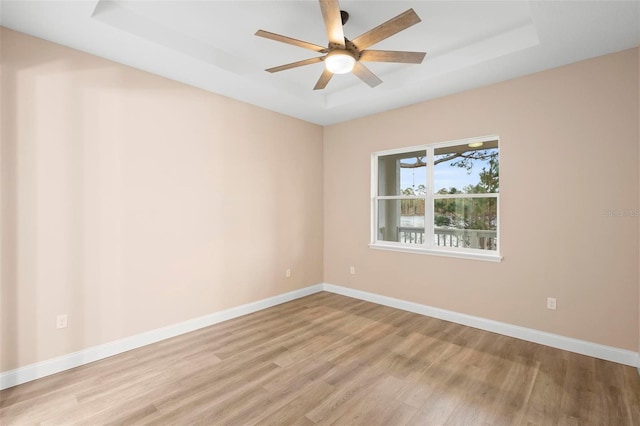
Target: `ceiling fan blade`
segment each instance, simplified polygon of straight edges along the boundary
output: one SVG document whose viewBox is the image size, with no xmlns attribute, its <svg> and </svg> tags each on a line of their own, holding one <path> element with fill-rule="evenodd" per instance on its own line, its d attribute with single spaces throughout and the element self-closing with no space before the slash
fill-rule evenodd
<svg viewBox="0 0 640 426">
<path fill-rule="evenodd" d="M 315 57 L 291 63 L 271 68 L 265 70 L 269 72 L 273 73 L 302 66 L 311 64 L 323 61 L 323 57 Z"/>
<path fill-rule="evenodd" d="M 327 48 L 322 46 L 307 42 L 292 38 L 278 34 L 262 30 L 258 30 L 255 34 L 257 36 L 281 42 L 289 44 L 311 50 L 322 53 L 326 53 L 328 50 Z"/>
<path fill-rule="evenodd" d="M 334 74 L 326 69 L 324 69 L 322 73 L 313 90 L 317 90 L 324 89 L 327 85 L 333 75 Z"/>
<path fill-rule="evenodd" d="M 383 62 L 406 63 L 420 64 L 423 60 L 427 52 L 389 51 L 377 50 L 365 50 L 361 52 L 360 60 L 370 62 Z"/>
<path fill-rule="evenodd" d="M 345 48 L 345 43 L 342 22 L 338 0 L 319 0 L 328 40 L 330 44 L 333 44 L 343 49 Z"/>
<path fill-rule="evenodd" d="M 383 23 L 369 31 L 359 36 L 352 41 L 360 51 L 399 32 L 422 21 L 412 8 Z"/>
<path fill-rule="evenodd" d="M 356 62 L 352 72 L 358 77 L 371 87 L 373 88 L 382 83 L 382 80 L 380 79 L 372 72 L 365 66 L 360 62 Z"/>
</svg>

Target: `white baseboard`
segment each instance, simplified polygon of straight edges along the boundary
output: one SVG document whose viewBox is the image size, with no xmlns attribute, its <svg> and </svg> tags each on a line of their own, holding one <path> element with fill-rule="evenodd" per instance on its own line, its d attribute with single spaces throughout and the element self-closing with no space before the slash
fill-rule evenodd
<svg viewBox="0 0 640 426">
<path fill-rule="evenodd" d="M 482 318 L 411 302 L 350 288 L 325 283 L 315 285 L 197 318 L 173 325 L 153 330 L 37 363 L 0 373 L 0 390 L 41 378 L 137 348 L 261 310 L 322 291 L 326 291 L 403 310 L 521 339 L 626 365 L 637 367 L 640 375 L 640 358 L 637 352 L 612 347 Z"/>
<path fill-rule="evenodd" d="M 631 351 L 572 338 L 523 327 L 483 318 L 459 313 L 416 303 L 340 286 L 325 283 L 323 287 L 326 291 L 403 310 L 456 323 L 500 334 L 536 343 L 630 366 L 637 367 L 640 374 L 640 358 L 638 353 Z"/>
<path fill-rule="evenodd" d="M 105 358 L 153 343 L 183 334 L 221 322 L 255 312 L 318 292 L 323 291 L 323 284 L 315 285 L 229 309 L 176 324 L 160 328 L 93 347 L 8 371 L 0 373 L 0 390 L 11 387 Z"/>
</svg>

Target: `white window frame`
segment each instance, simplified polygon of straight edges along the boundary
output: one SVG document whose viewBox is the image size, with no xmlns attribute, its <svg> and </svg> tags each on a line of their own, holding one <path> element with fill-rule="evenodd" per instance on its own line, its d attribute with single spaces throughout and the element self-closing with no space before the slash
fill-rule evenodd
<svg viewBox="0 0 640 426">
<path fill-rule="evenodd" d="M 480 260 L 498 262 L 502 260 L 500 252 L 500 193 L 482 194 L 435 194 L 434 187 L 434 151 L 439 148 L 483 142 L 492 142 L 497 141 L 500 148 L 500 140 L 498 134 L 429 144 L 374 152 L 371 157 L 371 238 L 369 248 L 387 250 Z M 490 250 L 456 247 L 434 245 L 434 205 L 436 199 L 457 198 L 495 198 L 497 203 L 496 250 Z M 426 153 L 427 170 L 426 189 L 424 196 L 405 196 L 401 195 L 385 196 L 378 196 L 378 157 L 406 153 L 423 149 Z M 424 242 L 420 244 L 378 240 L 378 201 L 386 199 L 400 200 L 407 199 L 424 199 L 425 205 L 425 225 Z M 498 162 L 500 162 L 500 149 L 498 153 Z"/>
</svg>

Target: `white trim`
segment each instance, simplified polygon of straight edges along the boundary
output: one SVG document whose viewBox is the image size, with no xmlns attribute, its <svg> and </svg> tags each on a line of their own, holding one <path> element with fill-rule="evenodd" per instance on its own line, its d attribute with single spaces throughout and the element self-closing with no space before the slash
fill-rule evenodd
<svg viewBox="0 0 640 426">
<path fill-rule="evenodd" d="M 326 291 L 403 310 L 517 338 L 630 366 L 636 366 L 640 375 L 640 355 L 636 352 L 598 344 L 505 323 L 455 312 L 363 291 L 325 283 L 296 290 L 169 326 L 125 338 L 5 372 L 0 373 L 0 390 L 41 378 L 137 348 L 261 310 L 316 293 Z"/>
<path fill-rule="evenodd" d="M 461 199 L 484 198 L 499 198 L 499 192 L 495 192 L 493 193 L 475 193 L 453 194 L 442 194 L 434 193 L 433 196 L 434 199 Z M 408 197 L 411 198 L 417 198 L 415 197 Z M 381 198 L 383 197 L 378 197 Z"/>
<path fill-rule="evenodd" d="M 422 254 L 434 255 L 438 256 L 468 259 L 495 262 L 502 262 L 503 257 L 498 254 L 484 254 L 489 250 L 473 252 L 449 250 L 443 247 L 436 249 L 431 248 L 431 249 L 418 244 L 411 246 L 407 244 L 394 244 L 394 242 L 387 242 L 384 244 L 379 242 L 368 244 L 371 249 L 384 250 Z"/>
<path fill-rule="evenodd" d="M 323 291 L 323 283 L 311 286 L 243 305 L 157 329 L 142 333 L 47 360 L 8 371 L 0 373 L 0 390 L 41 378 L 66 370 L 160 341 L 261 310 L 312 294 Z"/>
<path fill-rule="evenodd" d="M 501 322 L 451 311 L 363 291 L 325 283 L 324 290 L 330 292 L 366 301 L 460 324 L 548 346 L 598 358 L 630 366 L 637 366 L 640 373 L 640 358 L 638 353 L 631 351 L 554 334 Z"/>
</svg>

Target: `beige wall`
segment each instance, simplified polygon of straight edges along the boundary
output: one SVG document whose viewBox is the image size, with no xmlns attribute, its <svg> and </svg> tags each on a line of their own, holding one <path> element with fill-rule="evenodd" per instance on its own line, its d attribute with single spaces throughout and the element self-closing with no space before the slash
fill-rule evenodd
<svg viewBox="0 0 640 426">
<path fill-rule="evenodd" d="M 640 56 L 635 49 L 393 111 L 324 128 L 299 121 L 2 28 L 0 189 L 1 207 L 0 372 L 321 282 L 327 282 L 631 350 L 640 349 L 640 286 L 638 217 L 609 218 L 606 209 L 639 209 Z M 368 249 L 370 156 L 373 151 L 496 133 L 501 136 L 501 184 L 502 264 Z M 54 329 L 55 315 L 69 313 L 69 328 Z M 545 309 L 546 296 L 558 298 L 558 311 Z M 291 267 L 294 275 L 285 280 L 284 269 Z"/>
<path fill-rule="evenodd" d="M 506 82 L 324 128 L 325 236 L 324 278 L 326 282 L 625 349 L 638 351 L 639 329 L 638 217 L 607 217 L 604 211 L 612 209 L 638 210 L 639 193 L 639 100 L 638 49 L 633 49 Z M 369 249 L 370 224 L 370 155 L 375 151 L 484 135 L 497 133 L 501 138 L 501 193 L 500 206 L 502 263 L 495 263 Z M 546 310 L 546 297 L 557 297 L 558 311 Z M 356 275 L 349 275 L 350 265 L 356 266 Z"/>
<path fill-rule="evenodd" d="M 322 282 L 323 269 L 322 128 L 21 34 L 2 29 L 2 211 L 1 372 L 10 369 Z M 55 330 L 56 314 L 69 314 L 69 328 Z M 292 278 L 285 279 L 285 268 L 292 268 Z"/>
</svg>

